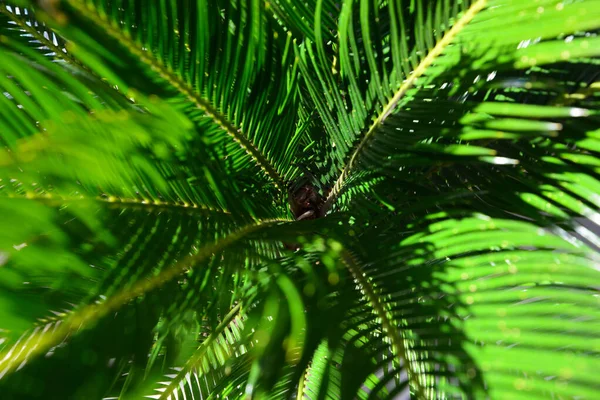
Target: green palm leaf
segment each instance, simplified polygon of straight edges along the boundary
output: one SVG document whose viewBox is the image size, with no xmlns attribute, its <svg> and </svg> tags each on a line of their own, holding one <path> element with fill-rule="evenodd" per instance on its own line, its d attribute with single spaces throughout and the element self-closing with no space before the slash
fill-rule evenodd
<svg viewBox="0 0 600 400">
<path fill-rule="evenodd" d="M 594 398 L 599 388 L 598 257 L 600 224 L 598 54 L 599 2 L 595 0 L 522 2 L 510 0 L 434 1 L 314 1 L 160 0 L 151 4 L 138 0 L 0 1 L 0 397 L 9 399 L 62 398 L 192 399 Z"/>
</svg>

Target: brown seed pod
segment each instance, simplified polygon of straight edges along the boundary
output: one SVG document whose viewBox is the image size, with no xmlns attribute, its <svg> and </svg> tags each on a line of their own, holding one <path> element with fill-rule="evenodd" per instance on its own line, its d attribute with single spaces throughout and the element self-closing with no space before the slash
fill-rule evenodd
<svg viewBox="0 0 600 400">
<path fill-rule="evenodd" d="M 318 218 L 320 210 L 323 204 L 323 200 L 317 189 L 312 184 L 305 184 L 294 191 L 289 193 L 289 198 L 290 208 L 296 220 L 313 219 Z"/>
</svg>

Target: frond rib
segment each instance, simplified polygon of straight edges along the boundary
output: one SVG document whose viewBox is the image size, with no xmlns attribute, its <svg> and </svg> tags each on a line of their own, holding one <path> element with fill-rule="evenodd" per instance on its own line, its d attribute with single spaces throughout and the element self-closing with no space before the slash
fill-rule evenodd
<svg viewBox="0 0 600 400">
<path fill-rule="evenodd" d="M 21 16 L 7 10 L 7 5 L 5 5 L 0 7 L 0 13 L 8 17 L 12 21 L 21 29 L 52 51 L 55 53 L 55 57 L 62 59 L 70 63 L 83 67 L 83 65 L 70 54 L 65 52 L 59 47 L 54 44 L 52 40 L 48 39 L 32 26 L 27 23 Z"/>
<path fill-rule="evenodd" d="M 415 391 L 417 399 L 424 399 L 426 393 L 419 380 L 419 372 L 413 371 L 408 351 L 406 347 L 400 331 L 393 323 L 392 318 L 385 309 L 385 305 L 381 302 L 377 293 L 372 284 L 361 271 L 355 258 L 349 251 L 344 250 L 342 254 L 342 261 L 349 271 L 357 284 L 359 285 L 367 300 L 373 308 L 374 312 L 380 320 L 383 331 L 388 336 L 394 354 L 401 359 L 408 372 L 408 378 L 411 385 Z"/>
<path fill-rule="evenodd" d="M 172 394 L 180 388 L 180 383 L 185 380 L 187 375 L 195 369 L 197 369 L 206 358 L 206 354 L 208 349 L 213 343 L 231 323 L 235 323 L 237 317 L 241 310 L 241 304 L 237 304 L 223 319 L 219 325 L 215 329 L 202 343 L 185 365 L 177 374 L 161 394 L 158 400 L 164 400 L 169 399 Z"/>
<path fill-rule="evenodd" d="M 444 50 L 473 18 L 487 5 L 487 0 L 477 0 L 452 27 L 435 46 L 419 64 L 408 78 L 404 82 L 395 94 L 383 109 L 379 116 L 374 121 L 365 135 L 352 153 L 348 161 L 329 194 L 324 205 L 322 213 L 326 213 L 331 207 L 339 194 L 343 186 L 346 179 L 353 168 L 361 152 L 366 144 L 375 133 L 379 126 L 383 124 L 385 120 L 396 108 L 400 100 L 404 97 L 407 92 L 434 62 L 436 58 L 440 56 Z"/>
<path fill-rule="evenodd" d="M 310 364 L 302 374 L 301 374 L 299 382 L 296 396 L 296 400 L 302 400 L 304 397 L 304 392 L 306 376 L 309 372 L 310 366 Z"/>
<path fill-rule="evenodd" d="M 26 193 L 24 196 L 9 194 L 5 197 L 12 198 L 23 199 L 35 201 L 51 207 L 58 207 L 67 204 L 78 203 L 90 201 L 106 204 L 107 208 L 112 209 L 144 209 L 150 211 L 172 211 L 183 212 L 191 214 L 204 214 L 208 213 L 226 215 L 231 215 L 229 211 L 210 207 L 200 204 L 177 203 L 168 201 L 148 200 L 143 200 L 132 198 L 120 198 L 112 196 L 106 197 L 88 197 L 84 196 L 74 197 L 61 196 L 49 193 L 42 194 L 30 193 Z"/>
<path fill-rule="evenodd" d="M 66 0 L 70 5 L 82 15 L 102 29 L 111 37 L 119 41 L 129 51 L 147 65 L 181 94 L 190 100 L 197 108 L 201 110 L 209 117 L 248 153 L 281 191 L 284 191 L 285 186 L 281 177 L 269 160 L 259 150 L 234 124 L 227 119 L 226 115 L 222 113 L 206 99 L 199 94 L 185 81 L 172 71 L 159 59 L 150 52 L 143 49 L 137 45 L 130 35 L 112 26 L 105 15 L 101 13 L 90 3 L 79 0 Z"/>
<path fill-rule="evenodd" d="M 21 29 L 33 38 L 38 41 L 54 53 L 53 58 L 62 60 L 67 63 L 83 70 L 97 78 L 99 82 L 112 92 L 116 93 L 128 102 L 132 102 L 130 98 L 103 79 L 87 66 L 71 54 L 59 46 L 55 45 L 53 41 L 42 34 L 32 25 L 27 23 L 21 16 L 9 11 L 6 5 L 3 7 L 0 6 L 0 13 L 8 17 L 12 21 Z"/>
</svg>

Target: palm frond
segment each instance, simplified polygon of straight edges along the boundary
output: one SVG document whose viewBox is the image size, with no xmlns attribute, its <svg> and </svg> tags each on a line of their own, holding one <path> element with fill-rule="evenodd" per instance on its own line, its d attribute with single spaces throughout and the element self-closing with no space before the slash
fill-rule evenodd
<svg viewBox="0 0 600 400">
<path fill-rule="evenodd" d="M 425 232 L 413 234 L 401 241 L 397 252 L 392 252 L 385 261 L 373 263 L 373 267 L 366 266 L 363 270 L 381 290 L 381 296 L 392 308 L 392 315 L 402 318 L 405 329 L 413 333 L 405 338 L 415 350 L 416 362 L 423 362 L 421 373 L 434 378 L 430 384 L 438 390 L 446 391 L 443 375 L 444 365 L 452 366 L 452 373 L 462 388 L 477 389 L 474 384 L 481 374 L 491 397 L 512 396 L 515 389 L 522 390 L 518 382 L 526 381 L 531 396 L 547 396 L 551 393 L 566 396 L 573 393 L 593 393 L 595 382 L 585 371 L 592 372 L 597 361 L 594 355 L 579 350 L 562 322 L 577 316 L 591 316 L 589 307 L 593 301 L 595 290 L 588 284 L 598 272 L 594 266 L 595 255 L 580 243 L 573 244 L 527 223 L 491 219 L 484 216 L 448 219 L 443 214 L 429 219 L 433 220 Z M 564 365 L 558 360 L 562 357 L 577 359 L 581 369 L 576 383 L 563 391 L 548 376 L 559 376 Z M 573 335 L 583 338 L 593 329 L 593 323 L 571 325 Z M 516 359 L 529 351 L 534 351 L 540 355 L 521 363 Z M 400 281 L 394 278 L 393 264 L 398 266 L 398 277 L 407 283 L 406 291 L 400 288 Z M 455 343 L 461 338 L 449 328 L 460 328 L 468 345 Z M 548 365 L 545 352 L 556 357 L 556 361 Z M 511 363 L 506 371 L 493 361 Z M 565 315 L 563 310 L 568 303 L 573 314 Z M 545 307 L 545 301 L 555 304 L 556 310 Z M 515 313 L 510 322 L 504 319 L 506 313 Z M 444 362 L 446 355 L 452 362 Z M 442 308 L 442 297 L 447 309 Z M 536 324 L 527 323 L 535 318 Z"/>
<path fill-rule="evenodd" d="M 1 354 L 3 375 L 12 372 L 22 363 L 30 360 L 37 356 L 45 354 L 48 350 L 60 343 L 76 331 L 118 309 L 131 300 L 155 289 L 180 275 L 185 271 L 208 257 L 212 254 L 221 250 L 259 229 L 272 225 L 281 221 L 265 221 L 261 223 L 249 225 L 210 245 L 205 246 L 193 255 L 165 269 L 158 274 L 147 280 L 140 280 L 131 286 L 115 294 L 102 302 L 85 306 L 68 316 L 59 324 L 49 324 L 42 330 L 35 330 L 24 341 L 20 340 Z"/>
<path fill-rule="evenodd" d="M 139 0 L 0 1 L 0 375 L 0 398 L 263 398 L 274 399 L 593 398 L 598 389 L 598 256 L 600 227 L 598 37 L 598 0 L 520 2 L 515 0 L 314 1 L 162 0 L 149 4 Z M 308 218 L 292 221 L 282 194 L 288 195 L 292 210 L 314 206 Z"/>
<path fill-rule="evenodd" d="M 3 2 L 0 7 L 0 13 L 2 20 L 0 24 L 3 34 L 10 37 L 17 38 L 33 48 L 38 50 L 48 57 L 65 58 L 69 58 L 69 62 L 76 63 L 65 51 L 65 44 L 63 40 L 50 29 L 42 23 L 35 19 L 30 10 L 5 4 Z"/>
<path fill-rule="evenodd" d="M 238 304 L 225 316 L 220 324 L 214 329 L 187 361 L 185 365 L 178 370 L 175 376 L 157 389 L 161 394 L 152 396 L 158 399 L 168 399 L 177 397 L 176 392 L 180 392 L 182 397 L 187 395 L 208 397 L 214 388 L 214 384 L 207 383 L 217 381 L 217 377 L 210 377 L 208 382 L 202 375 L 208 374 L 214 370 L 218 370 L 229 361 L 232 356 L 240 357 L 244 352 L 242 345 L 243 320 L 239 314 L 241 306 Z"/>
<path fill-rule="evenodd" d="M 212 142 L 224 145 L 223 156 L 231 159 L 230 164 L 237 169 L 248 167 L 248 159 L 253 160 L 281 190 L 285 188 L 284 181 L 292 178 L 294 173 L 290 166 L 294 153 L 295 113 L 293 87 L 295 78 L 293 74 L 286 76 L 284 70 L 291 62 L 289 53 L 279 53 L 275 43 L 287 39 L 268 37 L 266 33 L 267 25 L 259 2 L 230 4 L 222 12 L 216 2 L 176 2 L 164 1 L 152 8 L 144 7 L 141 2 L 128 4 L 111 1 L 86 2 L 75 0 L 63 2 L 52 14 L 59 23 L 62 17 L 69 20 L 67 25 L 58 27 L 61 34 L 77 42 L 68 50 L 131 97 L 136 92 L 170 97 L 202 126 L 202 135 Z M 138 65 L 135 75 L 125 73 L 124 65 Z M 87 50 L 92 46 L 104 46 L 104 51 L 90 54 Z M 124 7 L 130 10 L 123 19 L 120 12 Z M 287 134 L 272 135 L 275 131 Z M 274 84 L 285 80 L 285 85 Z"/>
<path fill-rule="evenodd" d="M 357 262 L 351 254 L 347 252 L 342 256 L 345 265 L 349 270 L 352 277 L 357 283 L 376 316 L 381 322 L 381 329 L 388 338 L 395 358 L 405 365 L 408 371 L 408 375 L 417 398 L 425 398 L 430 397 L 425 391 L 424 382 L 419 381 L 424 377 L 420 375 L 419 370 L 412 365 L 412 357 L 408 350 L 401 332 L 397 324 L 393 323 L 384 304 L 380 300 L 380 295 L 377 294 L 374 287 L 360 270 Z"/>
<path fill-rule="evenodd" d="M 317 29 L 320 29 L 328 40 L 332 40 L 335 38 L 336 24 L 335 18 L 339 11 L 339 4 L 332 1 L 326 1 L 321 6 L 324 11 L 320 20 L 317 22 L 314 17 L 314 11 L 318 5 L 318 1 L 313 1 L 301 3 L 295 3 L 288 1 L 275 1 L 268 4 L 275 18 L 282 23 L 287 31 L 296 39 L 300 41 L 307 39 L 314 41 Z"/>
<path fill-rule="evenodd" d="M 354 170 L 363 152 L 372 146 L 370 140 L 380 132 L 395 128 L 387 119 L 403 109 L 412 109 L 416 104 L 434 106 L 433 99 L 448 92 L 452 95 L 481 91 L 481 76 L 498 76 L 504 71 L 513 71 L 560 61 L 559 53 L 573 61 L 597 54 L 593 47 L 594 38 L 584 38 L 572 42 L 554 38 L 559 34 L 566 35 L 583 30 L 597 28 L 593 13 L 573 19 L 569 26 L 551 23 L 570 11 L 574 15 L 587 8 L 590 4 L 565 5 L 558 1 L 540 6 L 532 4 L 499 4 L 483 0 L 456 7 L 444 3 L 428 8 L 420 1 L 410 8 L 404 7 L 398 2 L 392 2 L 380 7 L 365 1 L 358 4 L 345 2 L 339 19 L 339 46 L 334 50 L 324 45 L 323 40 L 305 44 L 296 50 L 303 61 L 300 66 L 314 102 L 327 129 L 329 138 L 328 145 L 336 147 L 332 152 L 337 158 L 332 160 L 335 169 L 342 168 L 328 199 L 328 206 L 332 205 L 350 172 Z M 541 26 L 536 43 L 528 42 L 527 46 L 519 45 L 523 38 L 521 30 L 515 29 L 515 35 L 504 34 L 504 22 L 516 27 L 525 17 L 536 19 L 536 28 Z M 504 7 L 514 21 L 497 22 Z M 322 66 L 330 65 L 333 58 L 339 59 L 339 72 Z M 370 32 L 372 17 L 381 21 L 377 32 Z M 373 44 L 374 38 L 385 45 L 379 48 Z M 315 16 L 319 17 L 321 9 L 317 8 Z"/>
<path fill-rule="evenodd" d="M 10 127 L 3 138 L 7 148 L 2 153 L 2 213 L 14 217 L 2 219 L 3 230 L 8 232 L 10 225 L 26 220 L 19 231 L 2 236 L 3 264 L 3 328 L 11 330 L 3 333 L 2 376 L 10 374 L 23 363 L 32 364 L 37 356 L 54 354 L 54 348 L 81 328 L 106 320 L 105 315 L 120 308 L 128 309 L 130 301 L 178 276 L 190 267 L 190 254 L 199 255 L 207 245 L 255 219 L 247 200 L 231 197 L 233 183 L 215 163 L 216 156 L 209 146 L 199 148 L 191 155 L 189 150 L 199 142 L 191 134 L 193 123 L 168 105 L 147 100 L 142 108 L 123 101 L 107 102 L 90 91 L 86 80 L 76 80 L 51 59 L 18 42 L 5 41 L 6 48 L 12 50 L 3 55 L 2 84 L 9 107 L 3 108 L 0 114 Z M 53 298 L 47 304 L 36 302 L 31 296 L 37 292 Z M 209 258 L 219 247 L 212 247 L 197 260 Z M 7 304 L 19 299 L 26 313 Z M 259 214 L 273 206 L 267 203 L 255 209 Z M 263 245 L 259 253 L 279 251 Z M 46 318 L 49 305 L 57 317 Z M 104 86 L 109 100 L 114 99 L 111 89 Z M 154 283 L 140 279 L 153 276 Z M 16 130 L 12 124 L 16 121 L 22 125 Z M 232 215 L 238 206 L 241 215 Z M 10 137 L 14 133 L 25 134 L 20 137 Z M 33 67 L 22 69 L 23 62 Z M 118 105 L 126 108 L 114 112 Z"/>
</svg>

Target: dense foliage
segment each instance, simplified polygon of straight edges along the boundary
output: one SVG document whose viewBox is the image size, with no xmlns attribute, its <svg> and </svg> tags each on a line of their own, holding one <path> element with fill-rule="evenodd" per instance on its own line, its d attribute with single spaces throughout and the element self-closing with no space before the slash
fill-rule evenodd
<svg viewBox="0 0 600 400">
<path fill-rule="evenodd" d="M 600 112 L 600 0 L 18 0 L 0 0 L 0 399 L 85 399 L 108 398 L 201 399 L 268 398 L 325 399 L 462 398 L 525 399 L 594 399 L 600 392 Z"/>
</svg>

